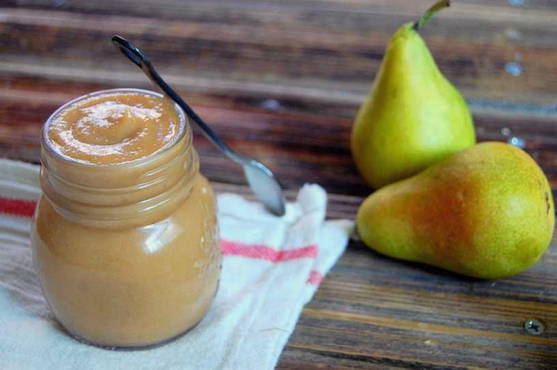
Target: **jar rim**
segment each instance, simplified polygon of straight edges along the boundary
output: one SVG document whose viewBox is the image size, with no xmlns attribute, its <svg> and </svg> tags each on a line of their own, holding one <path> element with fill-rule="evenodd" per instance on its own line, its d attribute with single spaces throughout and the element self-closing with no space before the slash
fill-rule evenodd
<svg viewBox="0 0 557 370">
<path fill-rule="evenodd" d="M 48 129 L 51 123 L 64 111 L 72 105 L 99 95 L 107 95 L 121 93 L 129 93 L 144 94 L 164 98 L 164 94 L 150 90 L 135 88 L 115 88 L 109 89 L 99 90 L 79 96 L 65 103 L 58 108 L 51 114 L 43 125 L 41 135 L 42 146 L 49 154 L 62 161 L 86 168 L 108 168 L 131 167 L 146 165 L 155 160 L 170 149 L 184 137 L 187 132 L 188 120 L 186 115 L 182 108 L 174 102 L 173 103 L 179 118 L 180 132 L 169 142 L 164 146 L 158 150 L 145 156 L 128 161 L 115 163 L 93 163 L 79 160 L 63 154 L 54 148 L 52 142 L 48 136 Z"/>
</svg>

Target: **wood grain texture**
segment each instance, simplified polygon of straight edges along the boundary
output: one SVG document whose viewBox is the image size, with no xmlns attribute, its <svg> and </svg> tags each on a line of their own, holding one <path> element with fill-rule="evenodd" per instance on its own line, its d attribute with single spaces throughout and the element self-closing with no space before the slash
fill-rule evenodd
<svg viewBox="0 0 557 370">
<path fill-rule="evenodd" d="M 390 36 L 400 24 L 415 19 L 433 1 L 375 0 L 208 0 L 203 2 L 190 0 L 74 0 L 6 0 L 0 3 L 0 156 L 39 162 L 39 129 L 50 113 L 65 101 L 93 90 L 120 87 L 151 88 L 145 77 L 113 49 L 108 37 L 121 32 L 145 49 L 168 80 L 235 149 L 254 155 L 275 170 L 291 200 L 304 182 L 318 182 L 330 192 L 329 218 L 353 218 L 361 201 L 371 191 L 359 177 L 350 158 L 349 139 L 352 120 L 375 75 Z M 282 356 L 279 368 L 491 368 L 557 369 L 557 241 L 537 266 L 512 278 L 493 282 L 468 279 L 424 266 L 391 260 L 368 250 L 360 241 L 352 240 L 347 251 L 322 284 L 314 299 L 308 304 Z M 556 194 L 557 184 L 557 2 L 548 0 L 528 1 L 513 7 L 507 0 L 453 1 L 454 6 L 435 17 L 423 33 L 441 69 L 469 100 L 480 140 L 520 141 L 545 171 Z M 198 132 L 194 140 L 201 157 L 203 171 L 214 182 L 217 191 L 230 191 L 250 196 L 238 167 L 221 156 Z M 547 327 L 541 336 L 528 335 L 521 326 L 526 318 L 539 318 Z M 508 73 L 508 63 L 516 63 L 523 69 L 517 77 Z"/>
<path fill-rule="evenodd" d="M 114 33 L 123 33 L 145 48 L 166 72 L 190 85 L 200 76 L 221 80 L 224 85 L 261 93 L 280 92 L 284 95 L 297 97 L 314 93 L 326 100 L 325 93 L 333 91 L 354 95 L 353 99 L 360 101 L 377 69 L 390 34 L 402 23 L 414 20 L 429 4 L 430 0 L 382 2 L 350 1 L 289 1 L 281 2 L 249 0 L 221 1 L 184 1 L 166 0 L 154 3 L 149 1 L 53 1 L 17 1 L 22 6 L 33 6 L 33 11 L 26 8 L 2 8 L 4 30 L 0 45 L 5 54 L 4 61 L 14 64 L 35 64 L 62 69 L 85 67 L 115 71 L 129 71 L 129 67 L 105 40 Z M 506 1 L 473 2 L 454 2 L 453 8 L 442 13 L 423 32 L 444 73 L 470 98 L 555 105 L 553 97 L 557 90 L 555 57 L 557 50 L 553 42 L 557 33 L 555 7 L 510 7 Z M 511 76 L 504 67 L 513 62 L 520 63 L 524 72 L 519 76 Z M 80 74 L 81 78 L 87 78 L 90 74 Z"/>
</svg>

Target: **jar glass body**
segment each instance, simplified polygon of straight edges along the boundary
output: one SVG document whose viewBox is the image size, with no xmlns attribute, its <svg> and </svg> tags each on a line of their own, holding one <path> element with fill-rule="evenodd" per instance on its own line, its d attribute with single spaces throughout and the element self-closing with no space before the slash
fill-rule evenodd
<svg viewBox="0 0 557 370">
<path fill-rule="evenodd" d="M 97 165 L 78 163 L 53 151 L 43 133 L 41 183 L 43 194 L 38 204 L 33 223 L 32 240 L 34 261 L 44 294 L 56 318 L 75 337 L 96 345 L 108 347 L 144 347 L 167 341 L 189 330 L 205 315 L 215 295 L 219 280 L 221 259 L 217 233 L 215 196 L 209 183 L 199 172 L 197 155 L 191 143 L 191 131 L 185 123 L 185 115 L 180 111 L 184 132 L 168 148 L 142 159 L 115 165 Z"/>
</svg>

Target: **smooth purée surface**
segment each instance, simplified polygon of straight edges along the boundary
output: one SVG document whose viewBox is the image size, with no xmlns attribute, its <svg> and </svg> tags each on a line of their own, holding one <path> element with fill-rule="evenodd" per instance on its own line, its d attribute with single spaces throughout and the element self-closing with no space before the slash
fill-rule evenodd
<svg viewBox="0 0 557 370">
<path fill-rule="evenodd" d="M 143 158 L 168 146 L 174 141 L 182 129 L 180 125 L 180 121 L 173 102 L 169 100 L 146 94 L 129 92 L 97 95 L 73 104 L 59 112 L 50 122 L 47 131 L 49 141 L 57 151 L 67 157 L 87 163 L 105 164 L 129 162 L 135 159 Z"/>
</svg>

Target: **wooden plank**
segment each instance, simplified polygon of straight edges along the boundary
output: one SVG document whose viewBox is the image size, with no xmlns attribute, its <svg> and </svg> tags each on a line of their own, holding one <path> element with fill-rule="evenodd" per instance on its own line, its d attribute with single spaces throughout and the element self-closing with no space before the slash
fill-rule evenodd
<svg viewBox="0 0 557 370">
<path fill-rule="evenodd" d="M 350 366 L 361 367 L 370 365 L 412 368 L 501 368 L 505 367 L 551 369 L 557 367 L 557 331 L 553 324 L 557 318 L 557 290 L 554 285 L 557 256 L 554 240 L 552 248 L 539 264 L 527 272 L 505 280 L 493 282 L 462 278 L 420 265 L 403 263 L 386 258 L 370 251 L 359 243 L 351 243 L 347 252 L 323 283 L 316 296 L 306 308 L 288 347 L 305 354 L 300 358 L 309 357 L 315 367 L 324 366 L 332 361 L 349 361 Z M 540 337 L 530 336 L 522 329 L 523 321 L 535 317 L 546 323 L 546 332 Z M 285 368 L 292 364 L 286 354 Z"/>
<path fill-rule="evenodd" d="M 308 0 L 301 1 L 291 0 L 282 0 L 278 3 L 272 0 L 206 0 L 200 3 L 195 0 L 160 0 L 154 4 L 148 0 L 98 0 L 93 3 L 86 0 L 76 0 L 69 2 L 55 2 L 47 0 L 16 0 L 10 4 L 22 8 L 59 9 L 81 13 L 108 14 L 120 14 L 124 13 L 166 19 L 173 19 L 187 17 L 191 8 L 215 18 L 223 15 L 223 9 L 229 10 L 250 8 L 254 8 L 269 13 L 286 10 L 316 12 L 362 12 L 366 13 L 379 12 L 387 14 L 392 14 L 396 13 L 417 16 L 433 4 L 433 0 L 416 0 L 411 2 L 403 0 Z M 536 12 L 556 10 L 557 6 L 552 0 L 521 1 L 495 0 L 468 0 L 466 1 L 453 1 L 451 7 L 453 11 L 477 17 L 489 15 L 492 11 L 497 10 L 506 14 L 520 14 L 524 12 Z"/>
<path fill-rule="evenodd" d="M 0 13 L 2 17 L 0 46 L 4 51 L 3 59 L 15 64 L 32 64 L 68 70 L 75 67 L 116 71 L 129 71 L 129 66 L 114 50 L 108 39 L 114 33 L 123 32 L 147 50 L 167 74 L 191 77 L 199 77 L 234 82 L 238 85 L 259 81 L 262 93 L 272 85 L 293 86 L 325 92 L 338 89 L 361 95 L 365 94 L 378 67 L 390 35 L 401 24 L 415 16 L 392 12 L 367 10 L 370 12 L 318 9 L 278 6 L 273 8 L 252 6 L 231 7 L 213 3 L 201 6 L 184 4 L 184 17 L 179 20 L 163 20 L 156 18 L 100 14 L 86 14 L 64 11 L 3 8 Z M 552 42 L 557 35 L 553 20 L 557 12 L 545 10 L 522 11 L 512 8 L 507 11 L 472 5 L 446 12 L 423 32 L 442 70 L 469 98 L 553 104 L 556 91 L 557 66 L 550 61 L 556 59 L 557 49 Z M 520 76 L 511 76 L 504 68 L 517 72 L 508 63 L 520 63 L 522 70 Z M 499 11 L 497 18 L 491 17 L 489 11 Z"/>
<path fill-rule="evenodd" d="M 546 279 L 555 280 L 554 272 L 556 257 L 555 246 L 534 269 L 513 278 L 498 282 L 480 281 L 453 276 L 427 267 L 393 261 L 370 252 L 360 245 L 351 243 L 350 249 L 322 285 L 317 295 L 307 307 L 289 344 L 289 348 L 314 354 L 313 365 L 329 363 L 330 359 L 351 360 L 361 366 L 377 363 L 403 367 L 461 367 L 502 368 L 513 364 L 518 367 L 551 369 L 557 366 L 557 331 L 552 326 L 557 317 L 556 290 Z M 522 328 L 523 321 L 531 317 L 540 319 L 548 325 L 545 333 L 539 337 L 527 335 Z M 523 286 L 522 293 L 517 287 Z"/>
</svg>

